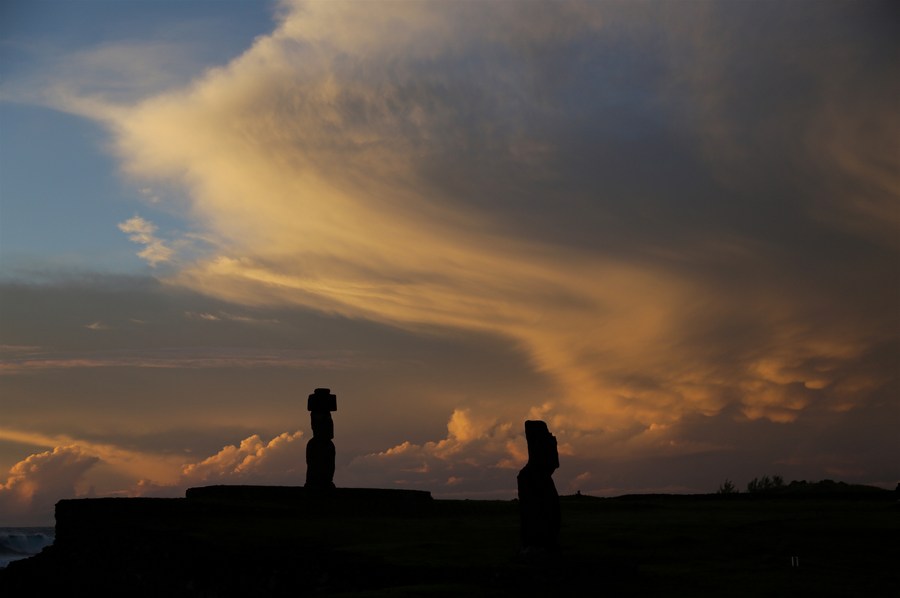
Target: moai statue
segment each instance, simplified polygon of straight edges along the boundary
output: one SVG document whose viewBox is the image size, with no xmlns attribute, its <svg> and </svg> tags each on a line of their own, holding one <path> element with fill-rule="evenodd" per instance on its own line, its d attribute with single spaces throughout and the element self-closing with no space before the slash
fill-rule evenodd
<svg viewBox="0 0 900 598">
<path fill-rule="evenodd" d="M 335 470 L 335 447 L 333 442 L 334 430 L 331 412 L 336 411 L 336 395 L 330 393 L 330 389 L 324 388 L 317 388 L 308 398 L 308 409 L 311 414 L 311 424 L 313 435 L 307 444 L 306 453 L 307 470 L 305 487 L 316 489 L 327 489 L 334 488 L 333 478 Z"/>
<path fill-rule="evenodd" d="M 559 466 L 559 461 L 556 438 L 550 433 L 545 421 L 525 421 L 525 431 L 528 448 L 528 461 L 517 477 L 523 551 L 532 552 L 536 549 L 551 550 L 557 548 L 560 525 L 560 508 L 559 497 L 551 476 Z"/>
</svg>

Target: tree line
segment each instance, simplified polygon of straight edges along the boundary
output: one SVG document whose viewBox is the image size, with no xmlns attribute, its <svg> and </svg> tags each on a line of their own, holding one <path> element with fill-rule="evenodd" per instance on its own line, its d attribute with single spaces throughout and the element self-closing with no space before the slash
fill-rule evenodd
<svg viewBox="0 0 900 598">
<path fill-rule="evenodd" d="M 805 480 L 794 480 L 786 484 L 782 476 L 778 475 L 764 475 L 751 479 L 746 486 L 746 492 L 750 494 L 781 493 L 826 493 L 830 494 L 854 492 L 885 492 L 884 488 L 879 488 L 872 486 L 853 484 L 827 479 L 816 482 L 809 482 Z M 728 479 L 718 486 L 717 494 L 725 495 L 740 494 L 739 490 L 732 480 Z M 900 484 L 895 492 L 900 493 Z"/>
</svg>

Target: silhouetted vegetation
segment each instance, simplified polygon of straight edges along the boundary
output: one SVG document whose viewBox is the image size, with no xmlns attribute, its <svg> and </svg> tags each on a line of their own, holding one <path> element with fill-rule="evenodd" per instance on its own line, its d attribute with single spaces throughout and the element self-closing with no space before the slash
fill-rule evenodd
<svg viewBox="0 0 900 598">
<path fill-rule="evenodd" d="M 826 479 L 816 482 L 798 481 L 794 480 L 782 490 L 787 493 L 819 495 L 864 494 L 881 494 L 885 492 L 883 489 L 871 486 L 856 484 L 849 484 L 844 482 Z"/>
<path fill-rule="evenodd" d="M 747 491 L 750 493 L 768 492 L 782 488 L 784 484 L 783 478 L 779 475 L 775 475 L 771 477 L 765 475 L 760 478 L 753 478 L 747 485 Z"/>
<path fill-rule="evenodd" d="M 730 479 L 726 479 L 719 487 L 716 494 L 728 495 L 740 493 L 734 484 Z"/>
<path fill-rule="evenodd" d="M 786 484 L 780 475 L 764 476 L 752 479 L 747 485 L 747 492 L 752 495 L 803 495 L 824 497 L 829 496 L 841 496 L 855 494 L 882 494 L 887 491 L 881 488 L 858 484 L 854 484 L 828 479 L 812 482 L 804 480 L 794 480 Z M 738 494 L 739 492 L 730 479 L 726 479 L 719 487 L 716 494 Z M 900 483 L 895 491 L 900 496 Z"/>
</svg>

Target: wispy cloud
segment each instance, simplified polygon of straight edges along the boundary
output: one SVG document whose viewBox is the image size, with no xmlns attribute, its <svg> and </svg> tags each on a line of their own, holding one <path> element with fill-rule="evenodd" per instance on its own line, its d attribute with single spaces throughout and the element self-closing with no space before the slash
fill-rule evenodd
<svg viewBox="0 0 900 598">
<path fill-rule="evenodd" d="M 257 318 L 245 315 L 231 313 L 222 311 L 216 313 L 202 312 L 186 312 L 185 317 L 189 319 L 197 319 L 210 322 L 229 321 L 250 324 L 278 324 L 279 320 L 275 318 Z"/>
<path fill-rule="evenodd" d="M 129 240 L 145 247 L 137 255 L 146 261 L 150 266 L 154 267 L 161 263 L 172 262 L 176 252 L 161 239 L 155 235 L 157 228 L 154 224 L 139 216 L 135 216 L 117 225 L 122 232 L 129 234 Z"/>
<path fill-rule="evenodd" d="M 282 349 L 233 348 L 221 347 L 193 347 L 178 349 L 122 349 L 114 351 L 81 351 L 69 354 L 45 351 L 39 352 L 31 351 L 8 356 L 0 365 L 0 376 L 33 373 L 48 370 L 99 368 L 163 368 L 167 369 L 266 368 L 306 369 L 325 370 L 375 367 L 378 361 L 341 351 L 323 352 Z"/>
<path fill-rule="evenodd" d="M 139 189 L 139 193 L 151 204 L 158 204 L 161 200 L 158 194 L 152 188 L 148 187 L 143 187 Z"/>
</svg>

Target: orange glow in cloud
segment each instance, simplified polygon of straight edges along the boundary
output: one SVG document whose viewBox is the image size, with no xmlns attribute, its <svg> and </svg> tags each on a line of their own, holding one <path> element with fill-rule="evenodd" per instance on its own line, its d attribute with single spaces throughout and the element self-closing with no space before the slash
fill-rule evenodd
<svg viewBox="0 0 900 598">
<path fill-rule="evenodd" d="M 603 20 L 591 6 L 559 13 L 547 31 L 521 26 L 515 15 L 497 11 L 510 24 L 509 37 L 492 38 L 488 31 L 464 27 L 460 12 L 378 5 L 313 3 L 289 12 L 279 28 L 226 67 L 211 71 L 188 87 L 109 114 L 126 172 L 137 178 L 179 183 L 189 191 L 188 211 L 213 249 L 185 264 L 168 281 L 244 305 L 292 305 L 414 329 L 457 328 L 491 332 L 513 340 L 526 350 L 536 368 L 555 377 L 563 392 L 554 402 L 569 415 L 557 422 L 570 428 L 622 430 L 677 421 L 687 414 L 714 415 L 733 402 L 747 418 L 789 422 L 814 401 L 837 401 L 828 391 L 837 372 L 851 364 L 880 333 L 871 327 L 820 328 L 812 321 L 786 329 L 785 321 L 803 320 L 809 296 L 785 297 L 777 287 L 754 289 L 753 295 L 718 287 L 715 282 L 644 256 L 624 256 L 553 245 L 513 235 L 477 209 L 458 205 L 446 189 L 430 184 L 420 169 L 428 155 L 456 151 L 454 115 L 437 90 L 447 82 L 415 71 L 415 57 L 449 53 L 462 36 L 489 44 L 547 43 L 547 34 L 576 37 L 601 32 Z M 755 268 L 754 245 L 711 235 L 696 239 L 684 251 Z M 553 155 L 554 147 L 518 131 L 493 140 L 498 154 L 527 163 Z M 729 340 L 717 331 L 735 320 L 759 331 L 754 349 L 726 358 L 711 344 Z M 396 83 L 341 66 L 344 55 L 357 56 L 375 71 L 394 58 Z M 511 80 L 503 93 L 542 109 L 521 81 Z M 379 30 L 379 23 L 400 27 L 396 35 Z M 544 148 L 537 154 L 519 151 L 526 146 Z"/>
<path fill-rule="evenodd" d="M 0 428 L 0 439 L 15 442 L 37 446 L 43 446 L 55 451 L 68 447 L 94 459 L 94 463 L 103 462 L 113 470 L 128 478 L 137 479 L 144 477 L 150 478 L 159 483 L 168 484 L 173 483 L 177 478 L 177 469 L 181 461 L 181 456 L 163 455 L 133 450 L 110 444 L 97 443 L 64 435 L 48 435 Z"/>
<path fill-rule="evenodd" d="M 52 518 L 53 506 L 59 499 L 91 496 L 97 494 L 179 496 L 190 486 L 217 483 L 273 483 L 289 481 L 299 485 L 305 471 L 305 443 L 300 441 L 303 432 L 283 433 L 266 442 L 257 435 L 250 436 L 235 446 L 227 446 L 214 455 L 197 462 L 185 464 L 182 456 L 156 454 L 59 436 L 50 436 L 0 428 L 0 440 L 52 447 L 48 450 L 32 454 L 12 467 L 5 478 L 0 478 L 0 510 L 5 518 L 13 518 L 29 524 L 46 525 Z M 125 483 L 125 487 L 109 485 Z M 112 474 L 114 481 L 107 480 Z"/>
</svg>

